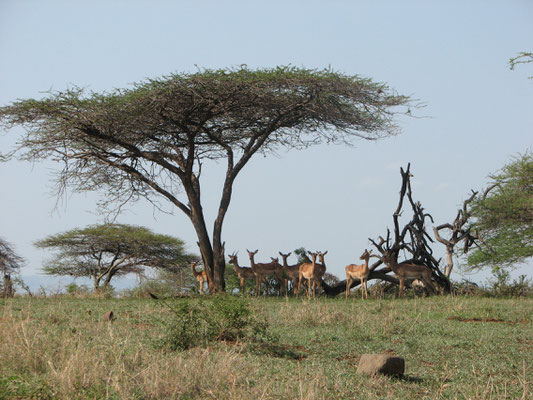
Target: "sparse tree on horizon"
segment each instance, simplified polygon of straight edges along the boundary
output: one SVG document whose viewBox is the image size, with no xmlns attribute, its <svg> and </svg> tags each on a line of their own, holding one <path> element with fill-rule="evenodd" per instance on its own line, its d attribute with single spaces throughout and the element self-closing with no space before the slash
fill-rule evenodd
<svg viewBox="0 0 533 400">
<path fill-rule="evenodd" d="M 357 76 L 349 76 L 330 70 L 314 70 L 292 67 L 252 70 L 243 66 L 235 69 L 205 70 L 194 73 L 173 74 L 139 83 L 128 89 L 118 89 L 108 93 L 88 93 L 80 87 L 52 94 L 41 100 L 32 99 L 17 101 L 0 109 L 0 124 L 7 128 L 24 125 L 28 132 L 21 139 L 15 152 L 21 159 L 31 161 L 53 159 L 64 163 L 57 179 L 59 192 L 68 188 L 78 192 L 100 190 L 105 197 L 104 205 L 118 210 L 126 203 L 144 198 L 156 205 L 162 197 L 182 211 L 191 221 L 195 229 L 211 292 L 224 290 L 225 260 L 221 230 L 231 199 L 233 186 L 239 173 L 255 153 L 265 154 L 283 148 L 301 149 L 319 143 L 351 144 L 355 139 L 375 140 L 399 133 L 394 120 L 397 113 L 406 113 L 412 104 L 408 97 L 396 94 L 387 85 Z M 209 160 L 225 160 L 226 168 L 218 209 L 211 231 L 205 218 L 201 198 L 201 168 Z"/>
<path fill-rule="evenodd" d="M 55 256 L 47 262 L 43 269 L 46 274 L 58 276 L 87 277 L 93 280 L 94 291 L 106 290 L 110 283 L 112 278 L 132 273 L 143 274 L 144 268 L 149 267 L 167 270 L 176 270 L 180 265 L 184 268 L 188 267 L 187 261 L 193 256 L 187 254 L 184 249 L 184 243 L 179 239 L 166 235 L 156 234 L 143 227 L 119 224 L 104 224 L 91 226 L 81 229 L 76 229 L 50 236 L 35 243 L 38 248 L 57 250 Z"/>
<path fill-rule="evenodd" d="M 0 297 L 13 297 L 14 293 L 13 278 L 12 274 L 17 274 L 24 262 L 23 258 L 16 254 L 12 245 L 0 237 L 0 272 L 1 276 L 0 293 Z"/>
</svg>

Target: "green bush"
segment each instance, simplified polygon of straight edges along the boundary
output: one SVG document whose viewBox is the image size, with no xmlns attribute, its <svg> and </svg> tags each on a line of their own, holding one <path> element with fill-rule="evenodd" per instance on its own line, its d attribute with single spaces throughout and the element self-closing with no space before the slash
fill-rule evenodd
<svg viewBox="0 0 533 400">
<path fill-rule="evenodd" d="M 90 291 L 87 285 L 79 285 L 74 282 L 73 282 L 66 286 L 66 293 L 73 296 L 80 295 L 87 295 Z"/>
<path fill-rule="evenodd" d="M 173 303 L 163 302 L 172 312 L 172 319 L 166 322 L 166 332 L 159 345 L 174 351 L 187 349 L 208 344 L 217 341 L 265 341 L 275 339 L 267 331 L 267 323 L 258 321 L 254 316 L 247 300 L 239 297 L 227 295 L 222 295 L 211 298 L 195 300 L 191 299 L 181 299 Z"/>
<path fill-rule="evenodd" d="M 494 267 L 492 271 L 493 278 L 488 283 L 488 288 L 493 296 L 499 296 L 522 297 L 533 295 L 533 283 L 524 275 L 519 276 L 518 278 L 511 281 L 510 272 L 504 268 Z"/>
</svg>

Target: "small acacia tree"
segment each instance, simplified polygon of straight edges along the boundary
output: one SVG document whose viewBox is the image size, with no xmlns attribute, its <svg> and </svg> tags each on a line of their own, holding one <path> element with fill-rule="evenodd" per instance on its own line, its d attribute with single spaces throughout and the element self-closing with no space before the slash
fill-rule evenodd
<svg viewBox="0 0 533 400">
<path fill-rule="evenodd" d="M 485 196 L 473 200 L 471 213 L 473 218 L 472 229 L 476 231 L 478 236 L 482 238 L 486 246 L 481 246 L 470 252 L 467 261 L 470 268 L 497 267 L 509 267 L 533 257 L 533 156 L 532 152 L 527 152 L 506 165 L 497 173 L 490 176 L 490 187 L 495 187 Z"/>
<path fill-rule="evenodd" d="M 46 274 L 60 276 L 87 277 L 92 278 L 95 292 L 107 288 L 112 278 L 130 273 L 142 273 L 145 267 L 150 267 L 162 269 L 175 269 L 178 265 L 187 266 L 187 262 L 192 256 L 185 253 L 184 244 L 181 240 L 170 236 L 152 233 L 148 228 L 119 224 L 102 224 L 80 229 L 75 229 L 48 237 L 34 244 L 39 248 L 49 248 L 57 251 L 54 257 L 46 263 L 43 269 Z"/>
<path fill-rule="evenodd" d="M 229 206 L 236 177 L 254 154 L 274 151 L 282 146 L 289 148 L 302 148 L 323 142 L 347 144 L 358 138 L 374 140 L 398 133 L 393 117 L 399 112 L 409 111 L 395 107 L 411 105 L 410 99 L 395 93 L 384 84 L 356 76 L 349 76 L 329 70 L 320 71 L 290 67 L 252 70 L 242 67 L 237 69 L 207 70 L 191 74 L 176 74 L 136 84 L 133 88 L 101 94 L 94 93 L 86 94 L 82 88 L 53 93 L 44 100 L 22 100 L 0 109 L 0 121 L 7 129 L 20 124 L 28 129 L 17 148 L 20 158 L 31 161 L 52 158 L 65 163 L 58 177 L 59 190 L 70 187 L 77 191 L 106 189 L 104 205 L 110 206 L 143 198 L 158 204 L 158 198 L 164 198 L 185 213 L 194 226 L 211 291 L 224 290 L 225 261 L 222 237 L 222 227 Z M 202 207 L 200 177 L 204 161 L 221 159 L 226 161 L 226 170 L 217 213 L 210 234 Z"/>
<path fill-rule="evenodd" d="M 0 272 L 1 276 L 0 291 L 0 297 L 13 297 L 14 291 L 12 275 L 18 273 L 24 261 L 22 257 L 18 256 L 14 250 L 12 245 L 0 237 Z"/>
</svg>

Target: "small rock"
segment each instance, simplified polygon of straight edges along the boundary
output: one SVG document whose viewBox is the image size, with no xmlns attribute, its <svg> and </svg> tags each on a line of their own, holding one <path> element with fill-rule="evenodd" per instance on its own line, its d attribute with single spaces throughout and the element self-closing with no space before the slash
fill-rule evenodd
<svg viewBox="0 0 533 400">
<path fill-rule="evenodd" d="M 101 317 L 102 321 L 112 321 L 116 318 L 115 317 L 112 311 L 108 311 Z"/>
<path fill-rule="evenodd" d="M 405 370 L 405 361 L 402 357 L 385 354 L 363 354 L 360 359 L 358 366 L 357 373 L 373 376 L 377 374 L 390 375 L 403 375 Z"/>
</svg>

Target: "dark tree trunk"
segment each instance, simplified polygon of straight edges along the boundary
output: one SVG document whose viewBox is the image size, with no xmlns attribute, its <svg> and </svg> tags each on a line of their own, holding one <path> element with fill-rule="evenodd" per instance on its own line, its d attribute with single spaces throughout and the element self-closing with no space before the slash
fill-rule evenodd
<svg viewBox="0 0 533 400">
<path fill-rule="evenodd" d="M 10 298 L 14 297 L 14 293 L 13 284 L 11 277 L 9 274 L 4 274 L 4 290 L 3 297 Z"/>
<path fill-rule="evenodd" d="M 204 267 L 207 272 L 209 292 L 211 293 L 222 292 L 225 290 L 225 282 L 224 278 L 225 266 L 224 249 L 218 237 L 214 239 L 214 243 L 212 244 L 208 234 L 202 210 L 200 205 L 196 204 L 195 206 L 191 206 L 191 220 L 195 229 L 198 239 L 197 243 L 199 247 Z"/>
</svg>

